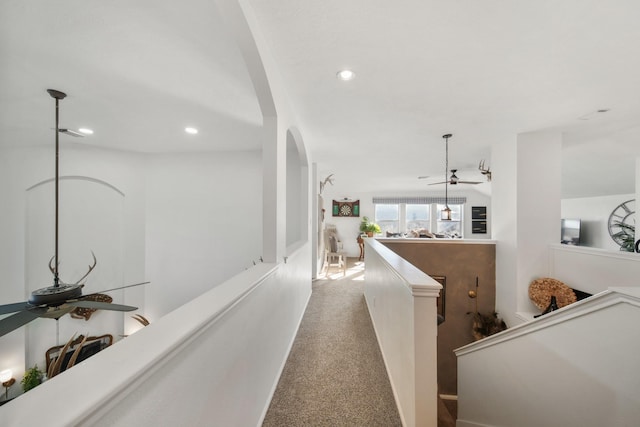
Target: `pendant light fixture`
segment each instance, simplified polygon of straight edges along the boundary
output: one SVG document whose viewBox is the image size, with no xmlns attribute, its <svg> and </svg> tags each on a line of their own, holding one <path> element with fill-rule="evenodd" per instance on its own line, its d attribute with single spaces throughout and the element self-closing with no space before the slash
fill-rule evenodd
<svg viewBox="0 0 640 427">
<path fill-rule="evenodd" d="M 442 136 L 445 140 L 446 149 L 445 154 L 445 208 L 441 212 L 441 221 L 451 221 L 452 217 L 451 216 L 451 210 L 448 205 L 448 185 L 449 181 L 448 174 L 448 140 L 453 134 L 446 134 Z"/>
</svg>

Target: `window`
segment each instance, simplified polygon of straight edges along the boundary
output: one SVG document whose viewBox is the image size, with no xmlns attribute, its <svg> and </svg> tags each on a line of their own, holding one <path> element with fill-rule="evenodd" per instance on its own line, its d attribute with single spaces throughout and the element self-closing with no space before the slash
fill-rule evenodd
<svg viewBox="0 0 640 427">
<path fill-rule="evenodd" d="M 375 221 L 380 227 L 383 234 L 386 234 L 386 232 L 397 233 L 399 228 L 399 204 L 375 204 Z"/>
<path fill-rule="evenodd" d="M 451 209 L 451 213 L 452 219 L 449 221 L 442 221 L 438 215 L 436 232 L 440 234 L 451 235 L 456 235 L 462 237 L 463 233 L 462 222 L 462 205 L 455 204 L 449 204 L 449 208 Z M 445 209 L 445 204 L 438 204 L 437 207 L 438 213 Z"/>
<path fill-rule="evenodd" d="M 406 224 L 405 231 L 422 228 L 426 229 L 430 229 L 430 205 L 424 204 L 406 204 L 406 213 L 405 217 L 406 219 Z"/>
<path fill-rule="evenodd" d="M 463 210 L 465 198 L 457 198 L 453 204 L 450 198 L 449 208 L 452 212 L 452 221 L 440 221 L 440 213 L 445 207 L 443 198 L 374 198 L 375 214 L 374 221 L 381 227 L 382 233 L 405 233 L 411 230 L 420 229 L 426 229 L 434 233 L 457 237 L 463 237 Z"/>
</svg>

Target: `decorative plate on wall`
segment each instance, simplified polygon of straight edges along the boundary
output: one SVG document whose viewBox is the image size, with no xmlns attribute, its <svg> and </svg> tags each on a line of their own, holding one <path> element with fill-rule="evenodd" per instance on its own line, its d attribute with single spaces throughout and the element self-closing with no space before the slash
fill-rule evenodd
<svg viewBox="0 0 640 427">
<path fill-rule="evenodd" d="M 333 200 L 332 209 L 332 216 L 353 217 L 359 217 L 359 200 L 353 201 L 346 201 L 348 200 L 339 201 Z"/>
<path fill-rule="evenodd" d="M 635 198 L 622 203 L 615 208 L 611 213 L 608 220 L 608 230 L 611 237 L 616 243 L 622 247 L 630 243 L 632 248 L 635 228 Z"/>
</svg>

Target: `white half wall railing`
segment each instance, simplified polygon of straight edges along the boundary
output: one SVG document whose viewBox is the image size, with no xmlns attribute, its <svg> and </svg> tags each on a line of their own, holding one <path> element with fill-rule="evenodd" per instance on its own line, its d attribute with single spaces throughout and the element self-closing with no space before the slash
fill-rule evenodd
<svg viewBox="0 0 640 427">
<path fill-rule="evenodd" d="M 262 423 L 311 293 L 311 251 L 308 242 L 288 256 L 287 262 L 282 264 L 260 264 L 237 275 L 110 347 L 61 374 L 0 407 L 0 423 L 3 427 L 33 425 L 48 426 L 258 426 Z"/>
<path fill-rule="evenodd" d="M 579 427 L 628 426 L 640 426 L 640 376 L 638 368 L 640 345 L 640 288 L 612 288 L 593 296 L 497 334 L 455 350 L 458 360 L 458 414 L 457 427 L 504 426 L 532 427 L 547 426 Z"/>
<path fill-rule="evenodd" d="M 634 253 L 568 245 L 555 244 L 550 245 L 549 276 L 562 281 L 572 288 L 593 294 L 607 290 L 611 286 L 619 286 L 640 287 L 640 254 Z"/>
<path fill-rule="evenodd" d="M 437 308 L 436 301 L 442 287 L 439 283 L 396 254 L 378 241 L 366 238 L 365 262 L 365 297 L 403 424 L 408 427 L 437 427 Z"/>
<path fill-rule="evenodd" d="M 609 250 L 596 248 L 558 244 L 550 244 L 549 249 L 549 255 L 548 272 L 539 275 L 539 277 L 547 276 L 561 281 L 571 288 L 591 294 L 595 294 L 605 291 L 611 286 L 624 287 L 640 287 L 640 255 L 636 253 Z M 527 299 L 526 305 L 520 307 L 517 316 L 525 322 L 532 320 L 534 315 L 539 313 L 538 309 Z"/>
</svg>

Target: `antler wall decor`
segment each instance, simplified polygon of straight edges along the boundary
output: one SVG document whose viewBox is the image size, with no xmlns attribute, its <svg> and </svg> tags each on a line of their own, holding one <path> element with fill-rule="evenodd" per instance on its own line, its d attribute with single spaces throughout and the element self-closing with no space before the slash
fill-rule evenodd
<svg viewBox="0 0 640 427">
<path fill-rule="evenodd" d="M 330 174 L 330 175 L 326 177 L 323 181 L 320 182 L 320 193 L 321 195 L 327 183 L 333 185 L 333 180 L 332 178 L 334 174 Z"/>
<path fill-rule="evenodd" d="M 478 168 L 482 174 L 486 176 L 487 177 L 487 181 L 491 182 L 492 178 L 492 172 L 491 172 L 489 167 L 485 168 L 485 161 L 483 160 L 481 160 Z"/>
</svg>

